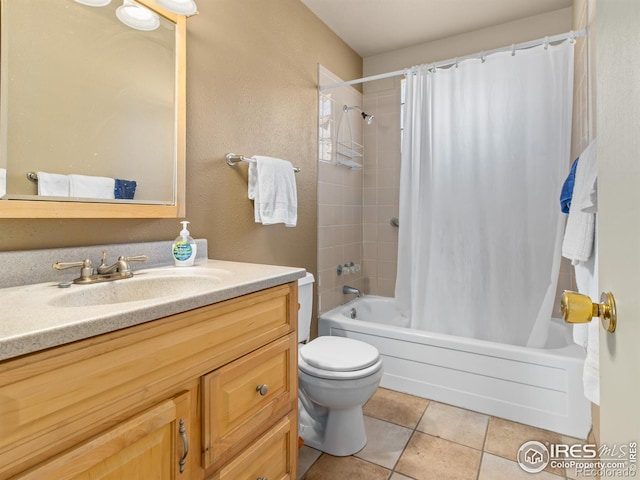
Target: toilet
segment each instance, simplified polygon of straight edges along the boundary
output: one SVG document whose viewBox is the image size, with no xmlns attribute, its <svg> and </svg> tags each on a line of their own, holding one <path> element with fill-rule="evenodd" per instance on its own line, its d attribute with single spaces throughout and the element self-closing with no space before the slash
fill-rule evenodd
<svg viewBox="0 0 640 480">
<path fill-rule="evenodd" d="M 361 450 L 367 443 L 362 407 L 376 391 L 383 373 L 382 360 L 376 348 L 358 340 L 336 336 L 321 336 L 309 342 L 313 294 L 314 275 L 309 273 L 298 281 L 299 289 L 298 338 L 299 420 L 299 434 L 306 445 L 335 456 L 349 456 Z"/>
</svg>

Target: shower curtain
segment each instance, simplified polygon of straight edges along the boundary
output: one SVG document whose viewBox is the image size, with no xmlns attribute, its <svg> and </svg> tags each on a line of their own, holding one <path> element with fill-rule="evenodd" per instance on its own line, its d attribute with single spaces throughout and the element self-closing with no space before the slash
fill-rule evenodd
<svg viewBox="0 0 640 480">
<path fill-rule="evenodd" d="M 471 59 L 443 70 L 422 66 L 407 70 L 400 187 L 400 224 L 396 299 L 403 313 L 410 317 L 412 328 L 510 344 L 537 347 L 544 346 L 556 292 L 564 219 L 561 214 L 558 199 L 562 183 L 569 170 L 573 79 L 573 41 L 568 40 L 560 44 L 494 54 L 482 59 Z"/>
</svg>

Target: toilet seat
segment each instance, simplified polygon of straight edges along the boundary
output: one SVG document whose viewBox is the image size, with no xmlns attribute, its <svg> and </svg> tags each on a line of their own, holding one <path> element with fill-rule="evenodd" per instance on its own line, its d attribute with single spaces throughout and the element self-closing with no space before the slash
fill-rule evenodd
<svg viewBox="0 0 640 480">
<path fill-rule="evenodd" d="M 303 346 L 299 351 L 298 357 L 300 370 L 312 376 L 328 379 L 355 379 L 365 377 L 374 373 L 381 368 L 382 364 L 378 350 L 369 344 L 356 340 L 342 337 L 330 336 L 322 336 Z"/>
</svg>

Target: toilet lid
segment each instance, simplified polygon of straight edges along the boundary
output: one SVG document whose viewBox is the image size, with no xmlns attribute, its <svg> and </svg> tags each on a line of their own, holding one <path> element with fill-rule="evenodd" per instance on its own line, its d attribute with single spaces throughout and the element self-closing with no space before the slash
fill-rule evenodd
<svg viewBox="0 0 640 480">
<path fill-rule="evenodd" d="M 310 366 L 323 370 L 339 372 L 343 372 L 360 370 L 368 367 L 376 363 L 379 359 L 379 353 L 376 348 L 366 343 L 356 340 L 342 337 L 332 336 L 323 336 L 315 339 L 301 348 L 299 354 L 302 359 Z"/>
</svg>

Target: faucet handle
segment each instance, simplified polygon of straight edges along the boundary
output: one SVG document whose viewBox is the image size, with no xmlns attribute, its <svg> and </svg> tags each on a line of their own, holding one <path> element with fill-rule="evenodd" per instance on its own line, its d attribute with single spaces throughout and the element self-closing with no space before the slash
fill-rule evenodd
<svg viewBox="0 0 640 480">
<path fill-rule="evenodd" d="M 148 260 L 148 256 L 146 255 L 136 255 L 138 256 L 124 257 L 120 257 L 119 261 L 120 260 L 123 260 L 128 263 L 131 262 L 144 262 Z"/>
<path fill-rule="evenodd" d="M 84 268 L 91 267 L 92 263 L 90 259 L 86 259 L 82 261 L 72 262 L 57 262 L 52 265 L 52 268 L 59 270 L 67 269 L 71 268 L 80 267 Z"/>
<path fill-rule="evenodd" d="M 51 266 L 55 269 L 60 270 L 78 267 L 81 267 L 81 273 L 79 279 L 86 279 L 90 277 L 93 273 L 92 261 L 89 259 L 84 259 L 86 260 L 75 262 L 56 262 Z"/>
</svg>

